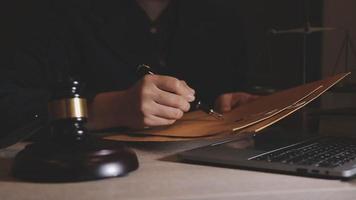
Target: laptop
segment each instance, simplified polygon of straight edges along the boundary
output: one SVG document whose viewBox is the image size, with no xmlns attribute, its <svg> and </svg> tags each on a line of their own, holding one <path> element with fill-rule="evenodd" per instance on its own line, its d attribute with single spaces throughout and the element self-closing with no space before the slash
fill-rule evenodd
<svg viewBox="0 0 356 200">
<path fill-rule="evenodd" d="M 356 137 L 319 136 L 294 133 L 289 132 L 279 129 L 269 129 L 256 135 L 248 134 L 244 137 L 237 137 L 224 140 L 205 146 L 179 153 L 178 156 L 183 162 L 234 168 L 289 174 L 334 179 L 350 179 L 356 175 Z"/>
</svg>

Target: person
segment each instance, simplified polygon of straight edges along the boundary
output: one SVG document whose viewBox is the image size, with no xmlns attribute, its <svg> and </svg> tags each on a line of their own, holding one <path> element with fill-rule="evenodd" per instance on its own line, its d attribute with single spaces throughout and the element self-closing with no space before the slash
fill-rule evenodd
<svg viewBox="0 0 356 200">
<path fill-rule="evenodd" d="M 47 24 L 41 24 L 42 27 L 50 27 L 39 35 L 34 34 L 21 41 L 8 61 L 1 65 L 0 102 L 1 121 L 4 127 L 1 137 L 11 137 L 11 130 L 21 126 L 35 116 L 47 116 L 47 104 L 50 92 L 50 85 L 61 77 L 69 75 L 78 76 L 86 83 L 90 101 L 88 126 L 92 131 L 114 127 L 124 127 L 139 128 L 172 124 L 190 110 L 190 103 L 197 98 L 202 99 L 220 112 L 226 112 L 239 105 L 255 99 L 256 96 L 241 92 L 244 88 L 247 64 L 246 47 L 242 25 L 236 12 L 233 1 L 199 0 L 195 1 L 181 0 L 94 0 L 92 1 L 54 1 Z M 147 64 L 154 68 L 159 74 L 145 76 L 138 80 L 136 73 L 136 64 Z"/>
</svg>

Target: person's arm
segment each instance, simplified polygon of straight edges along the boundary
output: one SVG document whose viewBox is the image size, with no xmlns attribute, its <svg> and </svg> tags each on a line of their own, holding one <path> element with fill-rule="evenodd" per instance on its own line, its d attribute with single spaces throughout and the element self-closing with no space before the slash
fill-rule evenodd
<svg viewBox="0 0 356 200">
<path fill-rule="evenodd" d="M 140 128 L 148 126 L 153 126 L 168 125 L 173 123 L 178 119 L 182 117 L 184 112 L 188 111 L 190 108 L 189 102 L 194 101 L 194 90 L 187 86 L 185 82 L 169 76 L 147 75 L 127 90 L 119 91 L 104 92 L 96 94 L 89 104 L 89 120 L 88 127 L 95 130 L 116 127 L 125 127 Z M 23 54 L 18 54 L 15 58 L 16 62 L 9 67 L 1 68 L 0 97 L 0 102 L 1 120 L 3 125 L 0 139 L 11 138 L 11 132 L 32 122 L 35 116 L 39 116 L 46 121 L 47 115 L 47 105 L 50 93 L 48 86 L 48 80 L 54 75 L 51 73 L 46 73 L 49 69 L 41 64 L 35 55 Z M 25 138 L 27 133 L 22 134 L 21 138 Z M 46 60 L 44 55 L 41 59 Z"/>
</svg>

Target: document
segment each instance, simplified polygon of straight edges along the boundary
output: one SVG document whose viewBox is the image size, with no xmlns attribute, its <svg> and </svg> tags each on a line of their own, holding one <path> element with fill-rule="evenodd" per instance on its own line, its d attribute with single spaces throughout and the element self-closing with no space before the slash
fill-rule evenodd
<svg viewBox="0 0 356 200">
<path fill-rule="evenodd" d="M 195 111 L 187 113 L 173 125 L 136 130 L 128 130 L 110 133 L 104 137 L 107 139 L 122 141 L 133 141 L 150 142 L 155 141 L 159 142 L 168 141 L 175 141 L 201 139 L 221 138 L 235 134 L 250 132 L 254 134 L 274 124 L 305 106 L 320 96 L 351 73 L 343 73 L 328 78 L 281 91 L 267 96 L 263 96 L 254 101 L 235 108 L 231 111 L 224 114 L 224 120 L 219 120 L 201 111 Z"/>
</svg>

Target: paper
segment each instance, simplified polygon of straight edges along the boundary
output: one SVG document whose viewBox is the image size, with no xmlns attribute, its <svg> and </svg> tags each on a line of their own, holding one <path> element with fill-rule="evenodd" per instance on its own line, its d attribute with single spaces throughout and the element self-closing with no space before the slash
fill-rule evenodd
<svg viewBox="0 0 356 200">
<path fill-rule="evenodd" d="M 218 120 L 211 116 L 201 111 L 196 111 L 185 114 L 181 120 L 178 120 L 174 125 L 141 130 L 131 130 L 113 133 L 105 137 L 107 139 L 123 141 L 173 141 L 199 139 L 206 139 L 222 137 L 233 134 L 245 132 L 257 132 L 273 124 L 286 117 L 308 104 L 321 95 L 331 87 L 351 73 L 343 73 L 323 80 L 310 83 L 262 97 L 250 103 L 238 107 L 227 113 L 224 113 L 224 120 Z"/>
</svg>

